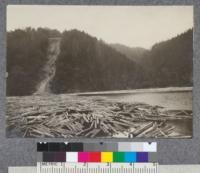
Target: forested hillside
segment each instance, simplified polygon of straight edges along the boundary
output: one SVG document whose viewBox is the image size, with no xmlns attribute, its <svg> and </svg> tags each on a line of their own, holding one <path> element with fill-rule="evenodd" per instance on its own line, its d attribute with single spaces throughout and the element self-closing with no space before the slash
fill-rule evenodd
<svg viewBox="0 0 200 173">
<path fill-rule="evenodd" d="M 43 68 L 46 62 L 46 58 L 48 43 L 48 37 L 54 37 L 60 35 L 59 31 L 40 28 L 36 29 L 28 28 L 24 30 L 20 29 L 13 31 L 7 33 L 7 70 L 8 74 L 7 83 L 7 96 L 17 95 L 21 96 L 22 95 L 29 95 L 34 93 L 39 82 L 39 81 L 43 79 Z"/>
<path fill-rule="evenodd" d="M 55 30 L 41 28 L 35 29 L 28 28 L 24 30 L 19 29 L 14 31 L 8 32 L 7 37 L 7 70 L 8 74 L 7 85 L 7 96 L 13 96 L 30 95 L 35 92 L 39 82 L 44 79 L 44 66 L 47 62 L 48 39 L 52 37 L 61 37 L 60 52 L 55 62 L 55 74 L 51 82 L 51 91 L 56 94 L 61 93 L 82 92 L 110 90 L 121 90 L 141 88 L 154 88 L 176 86 L 192 86 L 192 81 L 193 33 L 192 29 L 171 39 L 153 45 L 151 50 L 146 50 L 142 48 L 133 49 L 133 52 L 127 47 L 122 45 L 118 46 L 109 45 L 86 33 L 76 30 L 64 31 L 62 34 Z"/>
<path fill-rule="evenodd" d="M 192 86 L 192 82 L 193 62 L 193 31 L 192 29 L 176 37 L 166 41 L 159 43 L 155 44 L 152 48 L 147 58 L 143 59 L 143 60 L 142 64 L 145 65 L 145 70 L 149 72 L 148 73 L 152 74 L 152 82 L 151 86 L 154 87 L 178 86 Z"/>
<path fill-rule="evenodd" d="M 64 32 L 62 37 L 60 55 L 57 60 L 56 65 L 56 73 L 54 78 L 52 82 L 53 91 L 54 93 L 75 92 L 92 91 L 111 90 L 115 90 L 137 88 L 143 85 L 144 78 L 145 76 L 141 67 L 137 65 L 132 61 L 130 60 L 124 55 L 111 48 L 110 46 L 83 32 L 77 30 L 73 30 Z"/>
<path fill-rule="evenodd" d="M 120 52 L 125 54 L 128 58 L 138 63 L 148 75 L 148 83 L 147 81 L 149 87 L 159 87 L 182 86 L 192 86 L 192 74 L 193 60 L 192 62 L 193 54 L 193 28 L 173 38 L 156 44 L 152 46 L 151 50 L 146 50 L 142 48 L 136 48 L 138 49 L 128 47 L 120 44 L 112 44 L 111 46 Z"/>
</svg>

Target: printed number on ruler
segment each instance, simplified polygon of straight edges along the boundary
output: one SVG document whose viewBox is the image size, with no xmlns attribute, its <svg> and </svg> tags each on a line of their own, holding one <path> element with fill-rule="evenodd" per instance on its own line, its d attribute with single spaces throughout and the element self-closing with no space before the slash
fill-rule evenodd
<svg viewBox="0 0 200 173">
<path fill-rule="evenodd" d="M 59 162 L 55 163 L 51 162 L 38 162 L 37 165 L 37 173 L 158 173 L 158 163 L 63 163 Z"/>
</svg>

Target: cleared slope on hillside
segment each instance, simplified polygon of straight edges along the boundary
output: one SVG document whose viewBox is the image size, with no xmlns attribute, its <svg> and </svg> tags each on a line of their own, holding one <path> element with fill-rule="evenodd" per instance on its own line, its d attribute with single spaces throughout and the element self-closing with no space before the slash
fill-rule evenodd
<svg viewBox="0 0 200 173">
<path fill-rule="evenodd" d="M 44 67 L 43 71 L 44 73 L 44 77 L 40 83 L 39 84 L 35 93 L 33 94 L 38 95 L 50 94 L 52 93 L 51 88 L 51 82 L 54 76 L 55 76 L 56 68 L 56 62 L 58 55 L 59 57 L 60 49 L 60 42 L 61 38 L 49 38 L 49 42 L 47 58 L 47 62 Z"/>
</svg>

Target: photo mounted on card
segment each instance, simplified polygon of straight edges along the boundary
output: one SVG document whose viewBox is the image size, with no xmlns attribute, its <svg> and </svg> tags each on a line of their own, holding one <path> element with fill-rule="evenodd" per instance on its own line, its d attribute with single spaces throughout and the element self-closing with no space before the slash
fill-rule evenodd
<svg viewBox="0 0 200 173">
<path fill-rule="evenodd" d="M 193 64 L 193 6 L 87 6 L 25 5 L 8 5 L 7 10 L 7 84 L 6 117 L 6 131 L 7 137 L 34 138 L 40 137 L 85 138 L 192 138 L 192 112 Z"/>
</svg>

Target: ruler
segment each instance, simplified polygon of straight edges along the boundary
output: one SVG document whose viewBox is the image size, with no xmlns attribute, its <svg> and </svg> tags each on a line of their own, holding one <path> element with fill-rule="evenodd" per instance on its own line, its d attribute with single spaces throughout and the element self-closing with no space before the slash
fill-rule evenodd
<svg viewBox="0 0 200 173">
<path fill-rule="evenodd" d="M 37 173 L 158 173 L 158 163 L 75 163 L 55 162 L 37 162 Z"/>
</svg>

